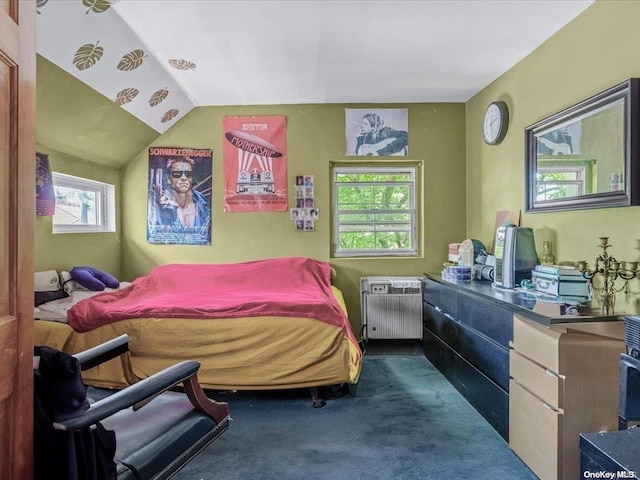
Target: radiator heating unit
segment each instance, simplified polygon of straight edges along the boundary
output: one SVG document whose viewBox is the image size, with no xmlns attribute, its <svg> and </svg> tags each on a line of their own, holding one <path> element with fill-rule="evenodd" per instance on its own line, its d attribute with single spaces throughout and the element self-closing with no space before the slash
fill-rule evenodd
<svg viewBox="0 0 640 480">
<path fill-rule="evenodd" d="M 366 339 L 422 339 L 422 277 L 362 277 L 360 281 L 361 293 L 361 305 L 363 332 Z"/>
</svg>

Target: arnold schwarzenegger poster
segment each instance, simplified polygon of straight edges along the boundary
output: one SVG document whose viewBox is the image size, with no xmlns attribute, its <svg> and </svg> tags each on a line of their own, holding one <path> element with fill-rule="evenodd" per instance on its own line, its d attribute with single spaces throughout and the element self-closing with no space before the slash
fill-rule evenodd
<svg viewBox="0 0 640 480">
<path fill-rule="evenodd" d="M 149 152 L 149 168 L 147 240 L 150 244 L 211 245 L 211 227 L 212 149 L 204 149 L 169 147 L 150 147 Z"/>
<path fill-rule="evenodd" d="M 224 212 L 288 211 L 287 189 L 286 121 L 285 116 L 275 116 L 255 117 L 223 117 L 223 132 L 224 208 Z"/>
</svg>

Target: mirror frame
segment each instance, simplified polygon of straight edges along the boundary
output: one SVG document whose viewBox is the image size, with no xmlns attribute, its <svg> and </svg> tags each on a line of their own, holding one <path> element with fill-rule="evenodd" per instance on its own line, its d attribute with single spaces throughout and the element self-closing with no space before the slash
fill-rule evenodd
<svg viewBox="0 0 640 480">
<path fill-rule="evenodd" d="M 640 134 L 639 130 L 640 108 L 639 100 L 640 78 L 632 78 L 525 128 L 525 212 L 530 213 L 595 208 L 640 205 Z M 624 110 L 624 176 L 623 180 L 624 190 L 582 195 L 560 199 L 541 201 L 536 201 L 537 183 L 536 175 L 538 159 L 537 150 L 537 139 L 540 133 L 553 130 L 554 125 L 558 128 L 575 120 L 594 114 L 602 108 L 623 98 Z"/>
</svg>

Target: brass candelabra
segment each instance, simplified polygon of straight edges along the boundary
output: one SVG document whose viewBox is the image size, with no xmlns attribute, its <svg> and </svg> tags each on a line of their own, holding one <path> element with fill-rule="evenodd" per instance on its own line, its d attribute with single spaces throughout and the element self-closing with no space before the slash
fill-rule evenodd
<svg viewBox="0 0 640 480">
<path fill-rule="evenodd" d="M 631 295 L 640 293 L 632 291 L 630 286 L 629 281 L 636 277 L 640 277 L 640 271 L 638 271 L 638 262 L 621 262 L 608 253 L 607 249 L 613 245 L 608 244 L 609 237 L 600 237 L 600 246 L 602 253 L 596 257 L 594 268 L 590 270 L 586 261 L 578 261 L 578 268 L 589 281 L 594 291 L 598 292 L 598 303 L 605 315 L 613 315 L 615 308 L 616 293 L 624 292 L 627 302 Z M 625 282 L 621 287 L 616 288 L 615 282 L 620 279 Z M 595 278 L 599 281 L 594 282 Z"/>
</svg>

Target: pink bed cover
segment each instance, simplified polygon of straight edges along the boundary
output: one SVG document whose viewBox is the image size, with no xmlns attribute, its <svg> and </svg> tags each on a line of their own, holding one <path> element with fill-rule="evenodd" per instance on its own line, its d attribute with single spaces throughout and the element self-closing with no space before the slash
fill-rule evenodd
<svg viewBox="0 0 640 480">
<path fill-rule="evenodd" d="M 332 293 L 330 277 L 330 264 L 299 256 L 229 264 L 171 264 L 154 267 L 150 273 L 133 281 L 129 287 L 114 292 L 99 294 L 79 302 L 68 311 L 68 323 L 76 331 L 85 332 L 109 323 L 132 318 L 230 318 L 268 316 L 280 316 L 312 318 L 341 327 L 353 342 L 358 344 L 347 317 Z"/>
</svg>

